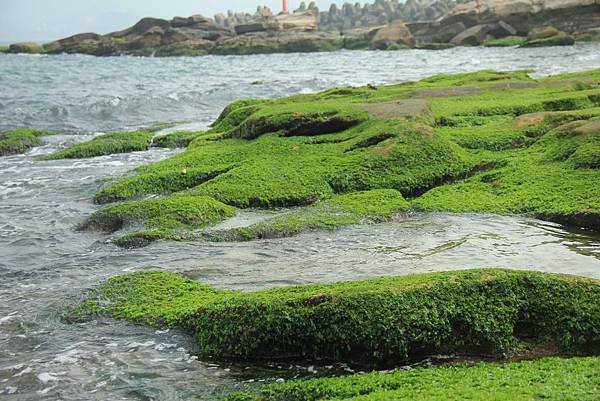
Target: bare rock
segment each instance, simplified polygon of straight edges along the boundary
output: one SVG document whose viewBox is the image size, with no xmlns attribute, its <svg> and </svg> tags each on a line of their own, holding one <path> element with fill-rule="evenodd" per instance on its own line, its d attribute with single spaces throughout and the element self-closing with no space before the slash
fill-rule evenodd
<svg viewBox="0 0 600 401">
<path fill-rule="evenodd" d="M 559 35 L 559 31 L 555 28 L 551 26 L 545 26 L 543 27 L 535 28 L 530 31 L 528 35 L 529 40 L 530 39 L 543 39 L 548 38 Z"/>
<path fill-rule="evenodd" d="M 241 35 L 254 32 L 275 31 L 280 30 L 280 24 L 276 21 L 265 22 L 257 22 L 245 24 L 236 25 L 234 28 L 237 35 Z"/>
<path fill-rule="evenodd" d="M 516 29 L 509 24 L 503 21 L 499 21 L 493 29 L 490 29 L 489 34 L 496 38 L 502 38 L 510 36 L 516 36 L 518 32 Z"/>
<path fill-rule="evenodd" d="M 398 44 L 410 47 L 415 47 L 416 41 L 409 29 L 401 20 L 395 20 L 378 30 L 371 43 L 372 48 L 379 49 L 386 49 L 389 45 Z"/>
<path fill-rule="evenodd" d="M 467 29 L 461 33 L 455 36 L 450 42 L 456 45 L 462 45 L 477 46 L 481 44 L 486 40 L 488 33 L 492 30 L 496 28 L 496 25 L 482 24 L 484 25 L 476 25 Z"/>
</svg>

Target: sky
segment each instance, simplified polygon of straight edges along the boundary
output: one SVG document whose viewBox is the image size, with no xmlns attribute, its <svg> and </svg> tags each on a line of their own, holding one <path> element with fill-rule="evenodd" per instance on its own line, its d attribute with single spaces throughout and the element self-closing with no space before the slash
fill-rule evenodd
<svg viewBox="0 0 600 401">
<path fill-rule="evenodd" d="M 258 4 L 270 6 L 273 11 L 280 11 L 282 0 L 111 0 L 0 0 L 0 43 L 10 43 L 20 41 L 50 41 L 83 32 L 107 33 L 129 27 L 145 16 L 168 18 L 198 14 L 209 16 L 229 10 L 254 12 Z M 328 9 L 331 3 L 343 4 L 344 1 L 334 0 L 316 0 L 317 5 L 323 9 Z M 291 10 L 298 7 L 300 0 L 288 0 Z"/>
</svg>

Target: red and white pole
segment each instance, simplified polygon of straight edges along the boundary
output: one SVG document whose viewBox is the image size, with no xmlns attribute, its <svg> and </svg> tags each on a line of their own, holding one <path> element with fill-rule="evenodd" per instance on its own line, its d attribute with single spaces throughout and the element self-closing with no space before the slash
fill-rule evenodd
<svg viewBox="0 0 600 401">
<path fill-rule="evenodd" d="M 287 0 L 283 0 L 283 4 L 282 11 L 283 14 L 288 14 L 288 7 Z"/>
</svg>

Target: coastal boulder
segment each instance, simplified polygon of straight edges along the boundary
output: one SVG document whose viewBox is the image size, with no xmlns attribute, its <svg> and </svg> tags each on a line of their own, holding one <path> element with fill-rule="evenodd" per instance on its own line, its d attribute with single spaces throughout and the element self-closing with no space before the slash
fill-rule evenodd
<svg viewBox="0 0 600 401">
<path fill-rule="evenodd" d="M 371 42 L 371 47 L 375 49 L 386 49 L 393 44 L 398 44 L 410 47 L 414 47 L 416 43 L 415 39 L 406 25 L 401 20 L 395 20 L 378 30 Z"/>
<path fill-rule="evenodd" d="M 545 27 L 540 27 L 532 29 L 529 33 L 528 36 L 529 39 L 544 39 L 559 35 L 559 31 L 555 28 L 551 26 L 543 26 Z"/>
<path fill-rule="evenodd" d="M 516 29 L 509 24 L 503 21 L 499 21 L 491 30 L 490 28 L 489 34 L 490 34 L 496 38 L 502 38 L 510 36 L 516 36 L 518 32 Z"/>
<path fill-rule="evenodd" d="M 185 27 L 189 26 L 191 25 L 191 21 L 187 18 L 181 17 L 174 17 L 171 21 L 170 25 L 174 28 Z"/>
<path fill-rule="evenodd" d="M 418 42 L 431 43 L 448 43 L 456 36 L 466 30 L 466 26 L 461 22 L 457 22 L 446 25 L 441 25 L 440 22 L 416 22 L 407 24 L 407 26 Z"/>
<path fill-rule="evenodd" d="M 101 36 L 95 33 L 80 33 L 82 34 L 77 34 L 57 41 L 60 45 L 65 46 L 73 45 L 85 41 L 99 41 L 101 38 Z"/>
<path fill-rule="evenodd" d="M 459 45 L 463 45 L 476 46 L 480 45 L 485 41 L 488 34 L 491 31 L 497 28 L 496 24 L 492 25 L 486 24 L 481 25 L 477 25 L 467 29 L 454 37 L 451 41 L 452 44 Z"/>
<path fill-rule="evenodd" d="M 147 17 L 142 19 L 132 27 L 129 29 L 129 33 L 141 35 L 144 34 L 153 28 L 158 27 L 163 29 L 167 29 L 170 25 L 169 21 L 162 19 L 160 19 Z"/>
<path fill-rule="evenodd" d="M 288 15 L 282 15 L 277 17 L 276 19 L 280 26 L 282 30 L 294 31 L 303 32 L 308 32 L 317 30 L 317 19 L 318 14 L 313 11 L 306 11 L 304 12 L 300 12 Z"/>
<path fill-rule="evenodd" d="M 263 22 L 256 22 L 244 24 L 236 25 L 234 28 L 237 35 L 241 35 L 254 32 L 276 31 L 280 29 L 280 25 L 275 21 L 267 21 Z"/>
<path fill-rule="evenodd" d="M 189 26 L 193 27 L 197 29 L 209 30 L 213 30 L 217 28 L 215 22 L 211 18 L 205 17 L 201 15 L 196 14 L 188 17 Z"/>
<path fill-rule="evenodd" d="M 523 43 L 520 47 L 536 47 L 559 46 L 570 46 L 575 44 L 575 40 L 573 36 L 566 34 L 561 32 L 557 35 L 545 38 L 537 39 L 529 39 Z"/>
<path fill-rule="evenodd" d="M 42 48 L 39 44 L 31 42 L 25 42 L 23 43 L 10 44 L 8 51 L 10 53 L 30 53 L 30 54 L 42 52 Z"/>
</svg>

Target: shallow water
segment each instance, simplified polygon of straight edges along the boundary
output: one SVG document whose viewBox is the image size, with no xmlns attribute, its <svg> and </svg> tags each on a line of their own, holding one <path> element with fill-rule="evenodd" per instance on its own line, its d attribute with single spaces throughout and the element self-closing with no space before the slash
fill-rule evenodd
<svg viewBox="0 0 600 401">
<path fill-rule="evenodd" d="M 90 56 L 48 56 L 0 55 L 0 129 L 26 125 L 76 133 L 119 129 L 147 124 L 156 121 L 188 121 L 196 124 L 208 124 L 222 108 L 235 99 L 253 97 L 278 97 L 301 92 L 312 92 L 335 86 L 350 86 L 387 83 L 419 79 L 433 74 L 491 69 L 503 70 L 532 69 L 537 76 L 600 67 L 600 44 L 582 43 L 575 46 L 533 49 L 497 48 L 457 48 L 440 51 L 408 50 L 389 52 L 359 51 L 280 55 L 183 57 L 179 58 L 136 58 L 132 57 L 98 58 Z"/>
<path fill-rule="evenodd" d="M 82 133 L 144 125 L 157 121 L 191 121 L 191 126 L 202 126 L 212 120 L 226 103 L 239 97 L 278 96 L 339 85 L 394 82 L 442 72 L 474 70 L 484 68 L 532 68 L 541 74 L 600 66 L 600 45 L 581 45 L 573 48 L 531 49 L 453 49 L 449 51 L 345 52 L 324 54 L 160 59 L 121 58 L 0 56 L 0 127 L 29 125 L 61 130 L 71 134 L 49 138 L 49 144 L 24 155 L 0 158 L 0 398 L 14 400 L 154 400 L 211 399 L 245 381 L 288 376 L 288 365 L 267 372 L 197 360 L 192 339 L 177 331 L 164 332 L 111 320 L 69 324 L 60 316 L 88 290 L 109 277 L 129 271 L 152 268 L 173 270 L 218 287 L 248 290 L 302 283 L 322 282 L 474 267 L 511 267 L 600 277 L 600 238 L 588 232 L 571 232 L 558 225 L 525 218 L 482 215 L 412 214 L 384 224 L 345 228 L 335 232 L 306 233 L 295 238 L 232 244 L 163 242 L 138 250 L 122 250 L 113 246 L 106 235 L 76 232 L 73 228 L 96 208 L 90 201 L 102 180 L 123 173 L 136 166 L 168 157 L 176 151 L 156 150 L 77 161 L 37 161 L 35 157 L 72 142 L 87 139 Z M 246 223 L 262 216 L 250 211 L 242 216 Z"/>
</svg>

